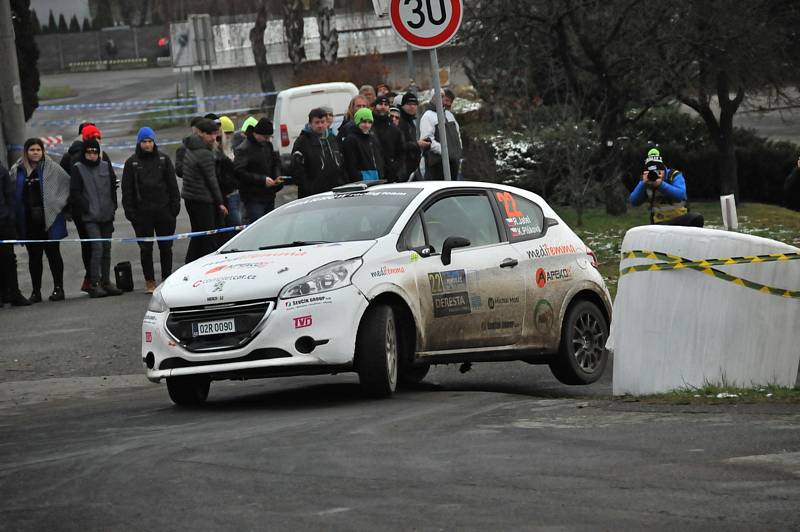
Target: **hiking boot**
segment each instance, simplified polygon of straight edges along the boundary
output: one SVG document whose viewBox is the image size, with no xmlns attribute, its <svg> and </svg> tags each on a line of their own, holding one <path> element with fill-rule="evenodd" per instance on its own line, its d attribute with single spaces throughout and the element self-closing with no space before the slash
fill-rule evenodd
<svg viewBox="0 0 800 532">
<path fill-rule="evenodd" d="M 148 294 L 153 294 L 157 286 L 156 281 L 154 280 L 146 280 L 146 285 L 145 292 Z"/>
<path fill-rule="evenodd" d="M 11 295 L 7 301 L 13 306 L 29 306 L 33 303 L 29 299 L 25 298 L 20 292 L 16 292 L 16 294 Z"/>
<path fill-rule="evenodd" d="M 52 294 L 47 298 L 51 301 L 61 301 L 65 300 L 65 295 L 62 287 L 56 287 L 55 288 Z"/>
<path fill-rule="evenodd" d="M 37 303 L 42 301 L 41 292 L 38 290 L 34 290 L 29 298 L 28 298 L 31 303 Z"/>
<path fill-rule="evenodd" d="M 105 297 L 109 294 L 103 289 L 103 287 L 98 284 L 91 284 L 89 290 L 89 294 L 90 298 L 100 298 Z"/>
<path fill-rule="evenodd" d="M 103 283 L 102 287 L 108 296 L 118 296 L 123 294 L 123 291 L 121 290 L 112 283 L 108 282 L 109 283 Z"/>
</svg>

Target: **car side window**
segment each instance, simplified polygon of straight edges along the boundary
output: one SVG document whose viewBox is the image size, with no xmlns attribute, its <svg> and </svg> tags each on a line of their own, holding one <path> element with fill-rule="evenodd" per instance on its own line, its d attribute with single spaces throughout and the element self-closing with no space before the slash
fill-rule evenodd
<svg viewBox="0 0 800 532">
<path fill-rule="evenodd" d="M 423 218 L 428 236 L 428 242 L 436 252 L 441 252 L 446 238 L 453 236 L 467 238 L 471 243 L 470 247 L 478 247 L 497 243 L 501 241 L 492 207 L 487 196 L 480 194 L 447 196 L 430 206 L 423 212 Z"/>
<path fill-rule="evenodd" d="M 422 222 L 420 217 L 417 213 L 407 226 L 404 232 L 405 249 L 414 249 L 424 247 L 426 244 Z"/>
<path fill-rule="evenodd" d="M 537 238 L 543 234 L 544 226 L 544 215 L 542 209 L 532 201 L 507 191 L 495 191 L 494 194 L 499 206 L 503 221 L 512 242 L 518 242 Z"/>
</svg>

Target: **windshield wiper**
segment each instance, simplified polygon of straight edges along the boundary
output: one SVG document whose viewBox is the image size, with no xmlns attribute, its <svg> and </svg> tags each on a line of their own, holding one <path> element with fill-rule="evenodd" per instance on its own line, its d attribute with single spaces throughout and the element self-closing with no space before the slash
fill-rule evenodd
<svg viewBox="0 0 800 532">
<path fill-rule="evenodd" d="M 325 241 L 296 241 L 289 243 L 277 244 L 268 246 L 264 246 L 257 248 L 260 250 L 265 250 L 282 248 L 289 247 L 302 246 L 322 244 L 332 243 L 331 242 Z"/>
<path fill-rule="evenodd" d="M 220 254 L 234 253 L 238 253 L 252 251 L 254 250 L 231 248 L 233 249 L 228 249 L 220 251 Z"/>
</svg>

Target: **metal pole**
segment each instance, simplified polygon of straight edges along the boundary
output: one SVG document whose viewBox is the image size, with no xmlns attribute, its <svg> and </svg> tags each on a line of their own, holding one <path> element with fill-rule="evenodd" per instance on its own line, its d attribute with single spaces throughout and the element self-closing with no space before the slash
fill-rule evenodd
<svg viewBox="0 0 800 532">
<path fill-rule="evenodd" d="M 434 86 L 434 94 L 436 102 L 439 135 L 440 139 L 444 180 L 448 181 L 452 180 L 449 161 L 449 153 L 447 144 L 446 127 L 446 119 L 444 111 L 441 85 L 439 77 L 439 65 L 437 51 L 434 47 L 430 52 L 432 75 Z"/>
<path fill-rule="evenodd" d="M 416 72 L 414 60 L 413 49 L 412 45 L 407 45 L 407 57 L 409 81 L 409 89 L 415 92 L 416 86 L 415 80 L 416 78 Z"/>
<path fill-rule="evenodd" d="M 6 65 L 4 75 L 0 77 L 0 107 L 2 111 L 2 127 L 8 150 L 6 161 L 16 161 L 22 153 L 22 145 L 25 139 L 26 129 L 23 110 L 21 89 L 11 10 L 11 3 L 6 1 L 0 1 L 0 64 Z"/>
</svg>

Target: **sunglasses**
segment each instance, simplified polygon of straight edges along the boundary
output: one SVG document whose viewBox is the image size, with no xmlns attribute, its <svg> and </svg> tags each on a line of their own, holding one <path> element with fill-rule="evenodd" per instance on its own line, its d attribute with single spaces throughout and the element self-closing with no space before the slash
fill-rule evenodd
<svg viewBox="0 0 800 532">
<path fill-rule="evenodd" d="M 92 153 L 97 154 L 101 151 L 98 149 L 93 148 L 89 148 L 85 150 L 85 153 Z"/>
</svg>

